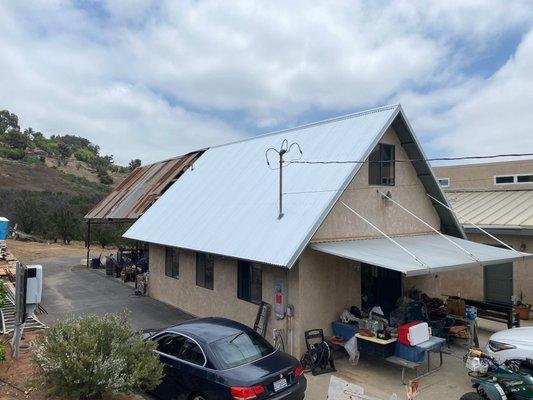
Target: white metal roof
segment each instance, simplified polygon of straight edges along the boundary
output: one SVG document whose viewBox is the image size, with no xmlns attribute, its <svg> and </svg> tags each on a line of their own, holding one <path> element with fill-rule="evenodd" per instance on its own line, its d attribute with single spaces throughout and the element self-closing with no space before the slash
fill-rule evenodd
<svg viewBox="0 0 533 400">
<path fill-rule="evenodd" d="M 278 221 L 278 171 L 269 169 L 265 161 L 265 151 L 270 147 L 279 148 L 283 139 L 300 144 L 303 154 L 303 160 L 357 160 L 365 158 L 400 111 L 400 106 L 389 106 L 293 129 L 282 131 L 208 149 L 182 177 L 123 235 L 128 238 L 283 266 L 292 266 L 340 194 L 360 168 L 360 164 L 290 164 L 283 169 L 284 192 L 312 192 L 294 196 L 283 196 L 284 217 Z M 339 187 L 339 193 L 330 190 Z"/>
<path fill-rule="evenodd" d="M 289 143 L 298 142 L 303 152 L 302 160 L 365 160 L 387 129 L 392 125 L 409 157 L 416 160 L 413 164 L 427 192 L 446 204 L 446 199 L 428 163 L 423 160 L 425 156 L 404 115 L 400 105 L 393 105 L 260 136 L 208 149 L 123 236 L 132 239 L 287 267 L 292 267 L 311 238 L 360 167 L 360 163 L 312 164 L 290 164 L 283 169 L 283 191 L 297 194 L 283 197 L 283 218 L 278 221 L 278 171 L 269 169 L 265 161 L 265 152 L 269 147 L 279 148 L 285 138 Z M 435 203 L 441 222 L 441 230 L 452 235 L 464 237 L 464 233 L 453 213 Z M 290 161 L 291 153 L 284 158 Z"/>
<path fill-rule="evenodd" d="M 479 266 L 478 262 L 465 252 L 451 244 L 444 238 L 436 234 L 398 237 L 392 238 L 426 265 L 424 266 L 406 251 L 398 246 L 387 238 L 380 238 L 345 241 L 313 243 L 311 248 L 325 253 L 398 271 L 408 276 L 419 275 L 463 268 Z M 485 245 L 454 237 L 448 236 L 447 237 L 469 252 L 484 265 L 489 265 L 515 261 L 520 259 L 533 257 L 531 254 L 521 253 L 493 246 Z"/>
<path fill-rule="evenodd" d="M 467 191 L 447 192 L 447 196 L 454 210 L 458 215 L 460 222 L 467 227 L 473 223 L 484 228 L 521 229 L 533 229 L 533 190 L 501 190 L 497 191 Z"/>
</svg>

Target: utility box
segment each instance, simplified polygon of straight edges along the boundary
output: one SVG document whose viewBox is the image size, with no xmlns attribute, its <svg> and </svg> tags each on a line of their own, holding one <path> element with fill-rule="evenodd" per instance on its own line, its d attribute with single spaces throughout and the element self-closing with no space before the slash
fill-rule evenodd
<svg viewBox="0 0 533 400">
<path fill-rule="evenodd" d="M 7 218 L 3 217 L 0 216 L 0 240 L 6 240 L 8 236 L 9 230 L 9 221 Z"/>
<path fill-rule="evenodd" d="M 26 274 L 27 278 L 26 283 L 26 304 L 29 305 L 34 304 L 38 304 L 41 302 L 42 294 L 42 286 L 43 282 L 42 265 L 30 265 L 26 267 Z"/>
</svg>

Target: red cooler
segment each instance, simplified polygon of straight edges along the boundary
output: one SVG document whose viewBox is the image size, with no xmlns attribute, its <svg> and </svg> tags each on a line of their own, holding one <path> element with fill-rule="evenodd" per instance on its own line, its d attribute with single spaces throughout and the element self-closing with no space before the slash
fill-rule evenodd
<svg viewBox="0 0 533 400">
<path fill-rule="evenodd" d="M 417 321 L 412 322 L 398 326 L 398 341 L 404 345 L 413 346 L 417 345 L 428 340 L 429 340 L 429 328 L 427 322 Z"/>
</svg>

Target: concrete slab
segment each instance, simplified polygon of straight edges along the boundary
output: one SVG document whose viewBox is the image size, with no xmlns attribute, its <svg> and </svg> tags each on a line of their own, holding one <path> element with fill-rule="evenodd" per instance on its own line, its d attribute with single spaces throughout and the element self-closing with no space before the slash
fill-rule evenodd
<svg viewBox="0 0 533 400">
<path fill-rule="evenodd" d="M 395 392 L 400 399 L 406 398 L 406 388 L 401 383 L 401 368 L 381 360 L 362 355 L 358 365 L 354 366 L 349 363 L 347 357 L 335 360 L 337 371 L 334 375 L 363 387 L 367 395 L 382 399 L 388 399 Z M 444 363 L 442 369 L 420 380 L 420 389 L 421 393 L 417 399 L 445 400 L 459 399 L 461 395 L 472 390 L 469 378 L 462 359 L 467 350 L 466 344 L 462 345 L 460 340 L 456 345 L 451 345 L 450 354 L 444 354 Z M 314 399 L 326 399 L 329 382 L 331 374 L 316 376 L 306 372 L 308 383 L 308 390 L 305 398 Z M 479 333 L 480 345 L 483 349 L 491 334 L 497 331 L 507 329 L 504 324 L 479 319 Z M 437 365 L 439 356 L 435 354 L 432 358 L 432 365 Z M 522 326 L 532 326 L 531 321 L 523 321 Z M 406 377 L 411 376 L 410 371 L 406 371 Z"/>
<path fill-rule="evenodd" d="M 135 296 L 131 285 L 124 284 L 120 280 L 107 276 L 99 271 L 93 270 L 79 265 L 79 257 L 58 257 L 54 258 L 34 261 L 31 263 L 43 265 L 44 284 L 42 305 L 48 313 L 38 317 L 46 324 L 51 324 L 56 320 L 69 314 L 80 315 L 86 313 L 104 314 L 128 311 L 131 324 L 134 330 L 151 329 L 160 329 L 190 319 L 191 316 L 178 309 L 148 297 Z"/>
</svg>

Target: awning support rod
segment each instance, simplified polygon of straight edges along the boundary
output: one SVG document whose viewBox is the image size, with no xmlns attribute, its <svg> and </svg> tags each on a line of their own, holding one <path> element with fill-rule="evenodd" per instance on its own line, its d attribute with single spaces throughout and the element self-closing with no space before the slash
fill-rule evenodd
<svg viewBox="0 0 533 400">
<path fill-rule="evenodd" d="M 413 213 L 403 206 L 398 202 L 394 200 L 388 195 L 378 190 L 376 191 L 380 194 L 391 201 L 398 206 L 403 210 L 428 227 L 440 236 L 468 255 L 474 260 L 482 265 L 482 262 L 474 255 L 469 251 L 464 248 L 455 242 L 425 221 Z"/>
<path fill-rule="evenodd" d="M 430 272 L 431 272 L 431 268 L 426 263 L 421 260 L 414 254 L 389 236 L 375 225 L 361 215 L 342 201 L 339 202 L 364 221 L 377 231 L 386 238 L 412 257 L 416 261 Z"/>
<path fill-rule="evenodd" d="M 511 250 L 519 254 L 523 257 L 523 254 L 507 244 L 487 231 L 477 225 L 471 221 L 466 218 L 462 215 L 455 211 L 450 207 L 429 194 L 427 194 L 430 198 L 453 213 L 457 216 L 473 226 L 480 231 L 496 241 L 510 250 Z"/>
</svg>

